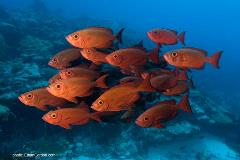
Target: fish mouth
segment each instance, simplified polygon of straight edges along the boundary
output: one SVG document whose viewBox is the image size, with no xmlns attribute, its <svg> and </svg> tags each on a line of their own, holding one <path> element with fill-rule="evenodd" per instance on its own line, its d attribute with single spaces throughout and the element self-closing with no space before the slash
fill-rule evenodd
<svg viewBox="0 0 240 160">
<path fill-rule="evenodd" d="M 23 104 L 24 102 L 23 101 L 23 97 L 21 96 L 19 96 L 18 98 Z"/>
<path fill-rule="evenodd" d="M 65 39 L 70 43 L 70 36 L 68 35 L 64 37 L 66 38 Z"/>
<path fill-rule="evenodd" d="M 135 120 L 135 124 L 137 124 L 137 126 L 142 127 L 144 128 L 145 126 L 141 124 L 142 123 L 138 120 Z"/>
<path fill-rule="evenodd" d="M 111 62 L 111 57 L 110 56 L 106 56 L 105 58 L 108 63 L 112 65 L 114 64 Z"/>
<path fill-rule="evenodd" d="M 151 31 L 148 31 L 147 34 L 150 38 L 151 35 Z"/>
<path fill-rule="evenodd" d="M 97 107 L 94 105 L 92 105 L 91 108 L 96 111 L 101 111 L 99 107 Z"/>
<path fill-rule="evenodd" d="M 52 64 L 52 61 L 49 61 L 48 64 L 50 66 L 52 66 L 53 62 Z"/>
<path fill-rule="evenodd" d="M 167 54 L 164 54 L 163 57 L 166 62 L 167 60 L 167 56 L 168 58 Z"/>
</svg>

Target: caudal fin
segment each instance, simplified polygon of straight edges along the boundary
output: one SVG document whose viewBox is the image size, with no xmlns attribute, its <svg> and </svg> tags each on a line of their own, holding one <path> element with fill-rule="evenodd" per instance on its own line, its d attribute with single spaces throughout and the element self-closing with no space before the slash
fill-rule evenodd
<svg viewBox="0 0 240 160">
<path fill-rule="evenodd" d="M 185 33 L 187 32 L 183 31 L 185 32 L 180 33 L 178 36 L 179 41 L 185 46 Z"/>
<path fill-rule="evenodd" d="M 224 51 L 220 51 L 214 54 L 210 57 L 208 57 L 207 61 L 212 64 L 215 68 L 219 68 L 220 66 L 219 65 L 219 61 L 221 56 L 223 52 Z"/>
<path fill-rule="evenodd" d="M 123 28 L 117 33 L 116 38 L 122 45 L 122 34 L 125 29 L 126 28 Z"/>
<path fill-rule="evenodd" d="M 153 62 L 157 64 L 159 64 L 159 52 L 160 48 L 156 48 L 152 50 L 151 50 L 149 54 L 148 55 L 149 59 Z"/>
<path fill-rule="evenodd" d="M 143 82 L 138 86 L 138 90 L 140 91 L 147 92 L 155 92 L 156 91 L 151 85 L 150 79 L 150 75 L 147 75 Z"/>
<path fill-rule="evenodd" d="M 183 110 L 183 111 L 192 113 L 192 110 L 190 106 L 189 99 L 188 100 L 189 96 L 188 94 L 184 96 L 183 96 L 181 100 L 178 104 L 178 107 Z"/>
<path fill-rule="evenodd" d="M 108 87 L 105 81 L 106 81 L 106 79 L 108 76 L 108 74 L 106 74 L 102 76 L 96 80 L 96 83 L 97 87 L 104 88 L 108 88 Z"/>
</svg>

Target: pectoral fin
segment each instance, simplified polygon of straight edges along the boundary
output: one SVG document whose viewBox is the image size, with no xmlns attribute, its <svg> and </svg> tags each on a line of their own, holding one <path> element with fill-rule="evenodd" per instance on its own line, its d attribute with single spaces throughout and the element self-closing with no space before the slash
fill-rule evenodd
<svg viewBox="0 0 240 160">
<path fill-rule="evenodd" d="M 65 123 L 62 123 L 58 125 L 66 129 L 71 129 L 71 126 L 69 124 Z"/>
<path fill-rule="evenodd" d="M 165 128 L 164 124 L 163 126 L 160 122 L 158 123 L 153 125 L 152 127 L 155 128 Z"/>
<path fill-rule="evenodd" d="M 47 111 L 49 109 L 47 107 L 43 105 L 44 106 L 37 106 L 35 107 L 43 111 Z"/>
<path fill-rule="evenodd" d="M 76 104 L 78 103 L 78 102 L 77 98 L 72 97 L 68 97 L 70 98 L 67 98 L 67 100 Z"/>
</svg>

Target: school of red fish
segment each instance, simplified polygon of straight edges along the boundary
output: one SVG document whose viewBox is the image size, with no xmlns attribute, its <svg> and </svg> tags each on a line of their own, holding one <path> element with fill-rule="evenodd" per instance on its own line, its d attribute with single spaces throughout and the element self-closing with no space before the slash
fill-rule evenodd
<svg viewBox="0 0 240 160">
<path fill-rule="evenodd" d="M 147 32 L 148 38 L 156 44 L 156 48 L 149 50 L 143 47 L 142 42 L 137 45 L 126 48 L 119 49 L 118 45 L 122 43 L 122 34 L 125 29 L 121 29 L 116 35 L 110 28 L 100 27 L 89 27 L 70 34 L 65 37 L 67 42 L 74 46 L 57 53 L 48 63 L 48 65 L 58 70 L 58 74 L 54 75 L 49 81 L 49 85 L 30 91 L 19 96 L 19 100 L 25 105 L 35 107 L 40 110 L 47 112 L 42 118 L 45 122 L 53 125 L 57 125 L 66 129 L 70 129 L 72 125 L 83 125 L 88 123 L 93 120 L 98 122 L 102 122 L 104 117 L 114 116 L 120 113 L 119 119 L 129 122 L 134 118 L 136 125 L 143 127 L 164 128 L 166 122 L 174 119 L 181 110 L 185 112 L 193 113 L 189 101 L 189 89 L 193 86 L 192 79 L 188 77 L 188 72 L 192 69 L 203 69 L 206 63 L 210 63 L 214 68 L 219 68 L 219 60 L 223 51 L 217 52 L 211 56 L 207 56 L 207 51 L 197 48 L 185 47 L 185 32 L 178 34 L 176 31 L 168 29 L 155 29 Z M 142 106 L 137 105 L 138 100 L 146 101 L 146 97 L 156 92 L 168 96 L 174 96 L 179 95 L 183 98 L 178 102 L 173 99 L 161 101 L 151 107 L 137 112 Z M 111 75 L 109 70 L 102 71 L 101 69 L 104 64 L 112 66 L 116 69 L 113 74 L 118 75 L 122 75 L 123 78 L 119 79 L 117 83 L 110 87 L 107 83 L 107 79 L 111 79 Z M 160 50 L 163 45 L 174 45 L 180 42 L 184 47 L 167 52 L 162 54 Z M 87 103 L 84 100 L 88 97 L 96 100 Z M 170 64 L 168 67 L 162 67 L 162 63 Z M 97 94 L 98 97 L 93 97 Z M 80 61 L 82 63 L 75 63 Z"/>
</svg>

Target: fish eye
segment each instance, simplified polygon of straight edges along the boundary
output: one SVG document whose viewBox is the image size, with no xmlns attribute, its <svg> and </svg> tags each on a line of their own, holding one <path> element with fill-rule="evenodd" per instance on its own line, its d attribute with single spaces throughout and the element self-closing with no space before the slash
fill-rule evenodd
<svg viewBox="0 0 240 160">
<path fill-rule="evenodd" d="M 69 75 L 71 75 L 71 72 L 69 71 L 66 73 Z"/>
<path fill-rule="evenodd" d="M 114 57 L 115 59 L 119 57 L 117 55 L 113 55 L 113 59 Z"/>
<path fill-rule="evenodd" d="M 174 57 L 178 56 L 178 53 L 177 52 L 173 52 L 170 54 Z"/>
<path fill-rule="evenodd" d="M 77 40 L 79 37 L 76 33 L 74 36 L 73 34 L 73 39 Z"/>
<path fill-rule="evenodd" d="M 153 31 L 154 34 L 157 34 L 159 32 L 157 31 Z"/>
<path fill-rule="evenodd" d="M 90 53 L 91 52 L 88 48 L 87 51 L 87 53 Z"/>
<path fill-rule="evenodd" d="M 57 59 L 55 58 L 54 57 L 53 62 L 57 62 Z"/>
<path fill-rule="evenodd" d="M 32 94 L 28 94 L 27 97 L 28 98 L 30 99 L 34 96 Z"/>
<path fill-rule="evenodd" d="M 52 113 L 50 116 L 52 117 L 50 118 L 56 118 L 57 116 L 57 114 L 56 113 Z"/>
<path fill-rule="evenodd" d="M 99 105 L 103 105 L 104 102 L 101 100 L 99 100 L 98 103 Z"/>
<path fill-rule="evenodd" d="M 57 89 L 60 89 L 61 87 L 60 83 L 59 85 L 58 83 L 56 86 Z"/>
<path fill-rule="evenodd" d="M 144 121 L 148 121 L 150 119 L 148 117 L 144 117 Z"/>
</svg>

